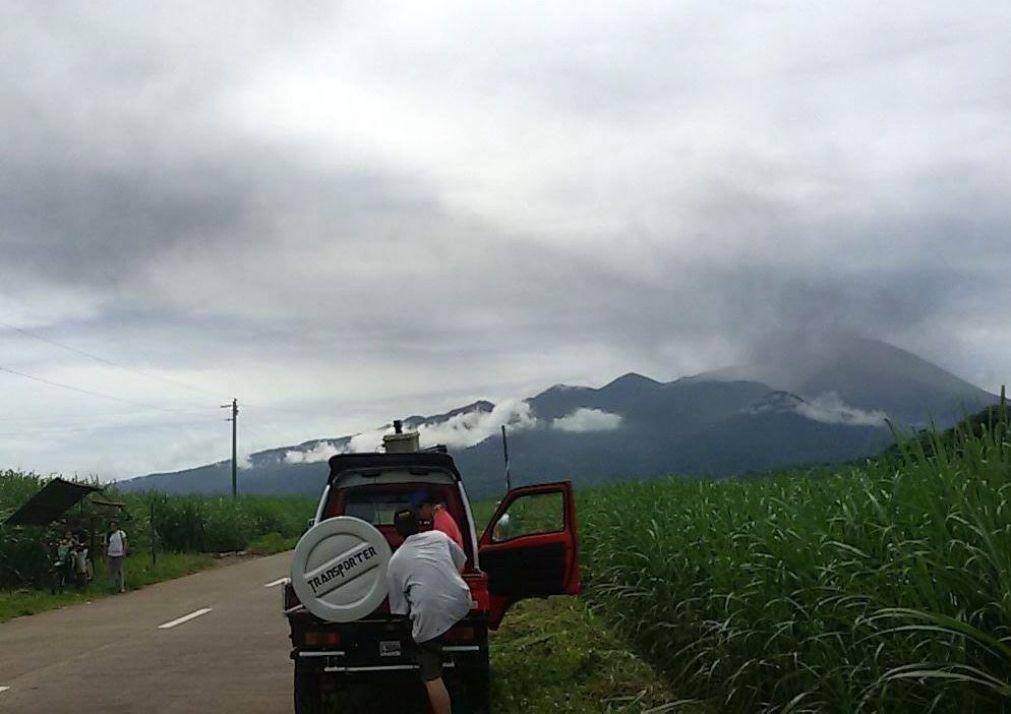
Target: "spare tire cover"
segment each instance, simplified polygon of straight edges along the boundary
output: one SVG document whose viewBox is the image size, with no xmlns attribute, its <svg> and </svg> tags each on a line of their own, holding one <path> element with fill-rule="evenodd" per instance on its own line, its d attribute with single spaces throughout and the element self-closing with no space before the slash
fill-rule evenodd
<svg viewBox="0 0 1011 714">
<path fill-rule="evenodd" d="M 381 604 L 387 594 L 387 568 L 391 553 L 390 547 L 383 535 L 368 522 L 354 517 L 340 516 L 322 521 L 305 533 L 296 546 L 291 566 L 291 583 L 301 603 L 314 615 L 330 622 L 351 622 L 369 615 Z"/>
</svg>

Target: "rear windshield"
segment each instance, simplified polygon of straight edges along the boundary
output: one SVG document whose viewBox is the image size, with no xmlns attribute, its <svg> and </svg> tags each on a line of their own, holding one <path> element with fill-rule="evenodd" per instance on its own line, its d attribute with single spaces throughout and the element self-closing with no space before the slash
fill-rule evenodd
<svg viewBox="0 0 1011 714">
<path fill-rule="evenodd" d="M 393 521 L 396 511 L 407 507 L 413 495 L 423 489 L 438 502 L 442 502 L 459 527 L 464 543 L 464 550 L 472 564 L 474 556 L 471 538 L 472 525 L 463 502 L 459 488 L 456 484 L 422 481 L 416 478 L 409 480 L 365 485 L 337 488 L 332 490 L 322 518 L 344 515 L 360 518 L 381 529 L 393 548 L 399 547 L 401 540 L 393 528 Z"/>
<path fill-rule="evenodd" d="M 405 507 L 405 499 L 397 494 L 386 491 L 377 492 L 359 488 L 345 491 L 344 514 L 362 519 L 374 525 L 393 525 L 395 512 Z"/>
</svg>

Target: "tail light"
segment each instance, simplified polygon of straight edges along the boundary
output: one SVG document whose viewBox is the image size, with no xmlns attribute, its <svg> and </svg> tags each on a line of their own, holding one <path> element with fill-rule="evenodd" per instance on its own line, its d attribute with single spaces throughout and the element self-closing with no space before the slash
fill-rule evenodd
<svg viewBox="0 0 1011 714">
<path fill-rule="evenodd" d="M 304 644 L 307 646 L 338 646 L 341 640 L 339 631 L 307 631 L 304 636 Z"/>
<path fill-rule="evenodd" d="M 301 605 L 301 603 L 294 590 L 294 589 L 289 581 L 283 587 L 283 608 L 286 612 Z"/>
</svg>

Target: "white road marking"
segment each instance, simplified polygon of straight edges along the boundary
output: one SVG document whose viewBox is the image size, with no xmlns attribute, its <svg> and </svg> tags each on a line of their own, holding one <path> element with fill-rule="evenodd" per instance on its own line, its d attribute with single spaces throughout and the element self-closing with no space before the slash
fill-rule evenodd
<svg viewBox="0 0 1011 714">
<path fill-rule="evenodd" d="M 2 693 L 10 689 L 10 687 L 8 686 L 0 686 L 0 693 Z"/>
<path fill-rule="evenodd" d="M 273 587 L 280 585 L 285 584 L 289 581 L 289 578 L 285 577 L 279 579 L 263 585 L 264 588 L 268 588 Z"/>
<path fill-rule="evenodd" d="M 159 625 L 157 629 L 169 629 L 206 614 L 212 611 L 212 608 L 203 608 L 166 623 Z"/>
</svg>

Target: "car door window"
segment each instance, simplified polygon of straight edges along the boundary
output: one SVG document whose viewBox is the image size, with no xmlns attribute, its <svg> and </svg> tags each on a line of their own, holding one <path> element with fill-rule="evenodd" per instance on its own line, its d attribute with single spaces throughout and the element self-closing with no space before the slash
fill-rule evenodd
<svg viewBox="0 0 1011 714">
<path fill-rule="evenodd" d="M 513 501 L 505 512 L 501 514 L 495 523 L 492 532 L 492 542 L 502 542 L 529 535 L 562 532 L 565 528 L 565 506 L 563 493 L 557 492 L 535 493 L 522 496 Z"/>
</svg>

